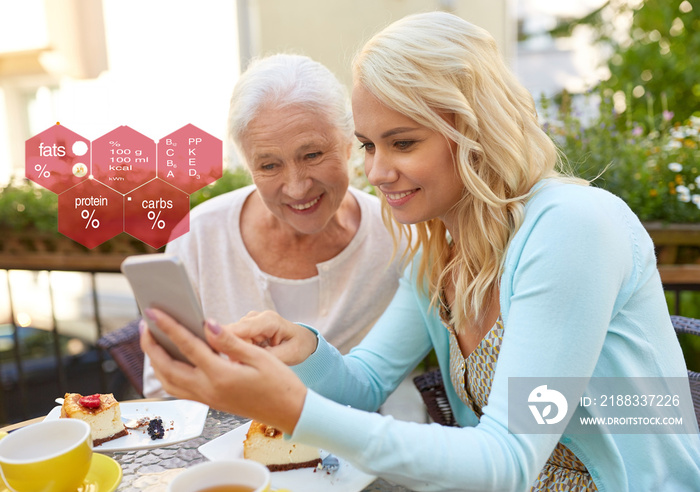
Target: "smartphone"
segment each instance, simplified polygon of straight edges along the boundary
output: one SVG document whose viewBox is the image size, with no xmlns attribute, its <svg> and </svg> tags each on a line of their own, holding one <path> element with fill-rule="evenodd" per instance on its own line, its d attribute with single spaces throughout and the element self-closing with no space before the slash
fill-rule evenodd
<svg viewBox="0 0 700 492">
<path fill-rule="evenodd" d="M 182 261 L 175 255 L 164 253 L 130 256 L 121 263 L 121 271 L 125 275 L 131 286 L 143 318 L 148 324 L 149 330 L 154 337 L 173 358 L 190 363 L 176 346 L 158 327 L 154 322 L 145 315 L 145 310 L 150 307 L 159 309 L 169 315 L 200 338 L 204 339 L 204 326 L 205 320 L 200 303 L 194 291 L 189 277 Z"/>
</svg>

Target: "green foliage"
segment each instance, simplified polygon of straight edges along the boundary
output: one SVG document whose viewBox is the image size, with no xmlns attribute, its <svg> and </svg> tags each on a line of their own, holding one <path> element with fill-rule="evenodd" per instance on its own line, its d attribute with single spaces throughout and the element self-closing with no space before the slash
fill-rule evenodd
<svg viewBox="0 0 700 492">
<path fill-rule="evenodd" d="M 58 204 L 57 195 L 46 189 L 36 186 L 28 180 L 13 182 L 0 189 L 0 230 L 18 231 L 31 228 L 42 231 L 57 232 L 57 220 Z"/>
<path fill-rule="evenodd" d="M 554 37 L 569 37 L 578 26 L 585 25 L 592 29 L 594 42 L 610 54 L 606 62 L 611 77 L 601 83 L 601 89 L 609 89 L 617 93 L 630 95 L 638 102 L 632 110 L 634 118 L 649 130 L 659 123 L 647 120 L 650 108 L 652 113 L 659 115 L 670 108 L 680 121 L 686 121 L 691 115 L 700 116 L 700 59 L 697 55 L 700 51 L 700 4 L 695 0 L 609 0 L 599 8 L 579 19 L 564 19 L 547 33 Z M 623 33 L 620 26 L 629 23 L 629 28 Z"/>
<path fill-rule="evenodd" d="M 27 180 L 17 180 L 0 189 L 0 230 L 11 231 L 19 231 L 29 229 L 50 232 L 58 234 L 58 198 L 56 194 Z M 246 170 L 240 168 L 233 170 L 225 170 L 222 177 L 212 184 L 190 195 L 190 205 L 193 207 L 212 197 L 247 185 L 252 182 L 250 176 Z"/>
<path fill-rule="evenodd" d="M 560 37 L 570 37 L 578 26 L 585 25 L 596 27 L 598 42 L 606 41 L 610 40 L 609 33 L 603 27 L 607 27 L 604 18 L 604 14 L 610 7 L 610 0 L 596 9 L 587 14 L 583 17 L 579 18 L 569 18 L 561 19 L 554 28 L 548 31 L 548 34 L 555 38 Z M 527 40 L 527 35 L 520 33 L 518 41 Z"/>
<path fill-rule="evenodd" d="M 221 194 L 243 187 L 252 183 L 251 177 L 246 169 L 240 167 L 233 170 L 226 169 L 223 173 L 223 176 L 213 183 L 205 187 L 190 195 L 190 207 L 192 208 L 208 199 Z"/>
<path fill-rule="evenodd" d="M 615 91 L 631 92 L 636 99 L 646 99 L 657 115 L 671 107 L 679 121 L 684 121 L 694 114 L 700 117 L 700 56 L 700 5 L 696 1 L 680 0 L 646 0 L 633 12 L 630 39 L 617 44 L 608 66 L 612 76 L 603 85 Z M 648 111 L 645 104 L 637 104 L 632 110 L 634 119 L 646 124 L 645 118 Z M 618 3 L 616 16 L 621 16 L 629 8 L 627 2 Z"/>
<path fill-rule="evenodd" d="M 576 174 L 592 181 L 594 185 L 604 188 L 621 197 L 643 221 L 657 221 L 684 223 L 700 221 L 700 118 L 692 117 L 683 124 L 670 122 L 673 116 L 670 112 L 651 118 L 644 117 L 643 121 L 635 120 L 631 111 L 619 116 L 614 110 L 612 99 L 609 92 L 590 92 L 584 106 L 590 106 L 599 100 L 599 115 L 594 121 L 584 124 L 581 116 L 571 109 L 566 95 L 556 116 L 550 115 L 550 106 L 546 100 L 541 101 L 547 121 L 546 130 L 561 149 Z M 650 121 L 659 123 L 649 131 L 643 124 Z"/>
</svg>

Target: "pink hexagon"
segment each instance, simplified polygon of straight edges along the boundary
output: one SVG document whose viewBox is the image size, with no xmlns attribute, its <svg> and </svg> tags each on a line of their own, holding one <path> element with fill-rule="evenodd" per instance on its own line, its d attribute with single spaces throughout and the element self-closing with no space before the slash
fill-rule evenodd
<svg viewBox="0 0 700 492">
<path fill-rule="evenodd" d="M 154 179 L 143 186 L 126 195 L 124 204 L 125 216 L 125 224 L 124 231 L 155 248 L 159 248 L 176 238 L 189 231 L 189 196 L 182 191 L 159 179 Z"/>
<path fill-rule="evenodd" d="M 223 170 L 222 141 L 191 124 L 188 124 L 160 140 L 158 144 L 158 177 L 189 194 L 198 190 L 222 177 Z"/>
<path fill-rule="evenodd" d="M 106 186 L 94 180 L 89 179 L 62 193 L 58 197 L 58 231 L 90 249 L 123 232 L 123 196 Z"/>
<path fill-rule="evenodd" d="M 90 158 L 90 141 L 65 127 L 58 124 L 29 139 L 25 143 L 25 175 L 28 179 L 53 192 L 59 194 L 86 179 L 89 174 Z"/>
<path fill-rule="evenodd" d="M 153 140 L 127 126 L 123 125 L 95 140 L 92 149 L 92 173 L 94 178 L 114 189 L 125 194 L 133 190 L 156 177 L 157 161 L 156 145 Z"/>
</svg>

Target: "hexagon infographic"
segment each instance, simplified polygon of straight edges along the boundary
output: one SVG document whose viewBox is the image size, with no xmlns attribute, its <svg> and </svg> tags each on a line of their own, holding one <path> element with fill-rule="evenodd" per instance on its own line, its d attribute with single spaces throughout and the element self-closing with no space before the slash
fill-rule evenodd
<svg viewBox="0 0 700 492">
<path fill-rule="evenodd" d="M 158 177 L 178 188 L 190 194 L 213 182 L 222 177 L 222 141 L 192 125 L 189 124 L 161 139 L 158 145 Z"/>
<path fill-rule="evenodd" d="M 156 159 L 156 143 L 151 139 L 127 126 L 122 126 L 93 141 L 92 168 L 92 173 L 95 178 L 122 193 L 126 194 L 150 180 L 156 177 L 157 164 Z"/>
<path fill-rule="evenodd" d="M 63 126 L 58 123 L 43 132 L 25 141 L 25 174 L 26 178 L 55 193 L 60 194 L 88 177 L 90 162 L 90 141 Z"/>
<path fill-rule="evenodd" d="M 189 195 L 221 177 L 223 172 L 222 141 L 189 123 L 157 142 L 131 128 L 123 125 L 91 142 L 58 123 L 26 141 L 25 174 L 28 179 L 58 195 L 58 231 L 89 248 L 93 248 L 122 232 L 126 232 L 155 248 L 159 247 L 189 231 Z"/>
<path fill-rule="evenodd" d="M 124 231 L 155 248 L 159 248 L 171 240 L 176 238 L 189 231 L 189 196 L 185 193 L 160 179 L 154 179 L 125 196 L 124 217 Z"/>
<path fill-rule="evenodd" d="M 105 185 L 94 180 L 89 179 L 58 195 L 58 231 L 89 248 L 93 248 L 123 231 L 123 196 Z"/>
</svg>

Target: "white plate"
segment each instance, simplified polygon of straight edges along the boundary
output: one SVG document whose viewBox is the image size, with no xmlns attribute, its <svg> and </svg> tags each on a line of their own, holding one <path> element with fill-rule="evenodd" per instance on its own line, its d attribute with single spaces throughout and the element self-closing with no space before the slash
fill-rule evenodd
<svg viewBox="0 0 700 492">
<path fill-rule="evenodd" d="M 285 488 L 297 492 L 324 492 L 328 491 L 349 492 L 358 492 L 374 481 L 376 477 L 365 473 L 355 468 L 345 460 L 339 458 L 340 467 L 336 472 L 329 474 L 325 471 L 308 468 L 287 471 L 273 472 L 271 481 L 274 488 Z M 211 461 L 223 460 L 235 458 L 243 458 L 243 445 L 250 422 L 249 422 L 199 447 L 198 451 Z M 321 458 L 329 454 L 321 450 Z"/>
<path fill-rule="evenodd" d="M 197 437 L 202 433 L 209 407 L 201 403 L 187 400 L 171 400 L 169 401 L 145 402 L 130 402 L 120 403 L 122 417 L 129 419 L 138 419 L 144 417 L 154 418 L 158 417 L 162 418 L 165 435 L 163 439 L 152 440 L 147 431 L 147 426 L 136 429 L 128 429 L 129 435 L 112 440 L 95 447 L 94 450 L 100 452 L 108 452 L 161 447 Z M 61 406 L 57 406 L 46 416 L 44 420 L 55 420 L 59 418 Z"/>
</svg>

